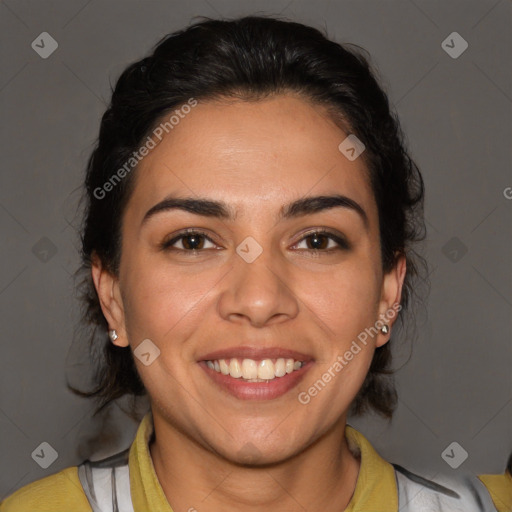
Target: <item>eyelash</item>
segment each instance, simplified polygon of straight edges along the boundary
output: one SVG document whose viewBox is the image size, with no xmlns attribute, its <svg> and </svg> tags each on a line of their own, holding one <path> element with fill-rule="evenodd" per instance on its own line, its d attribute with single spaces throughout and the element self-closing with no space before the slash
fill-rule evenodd
<svg viewBox="0 0 512 512">
<path fill-rule="evenodd" d="M 325 229 L 317 229 L 304 234 L 303 236 L 294 246 L 315 235 L 322 235 L 337 243 L 338 247 L 327 249 L 304 249 L 307 251 L 311 251 L 313 254 L 324 253 L 330 254 L 340 250 L 349 250 L 351 247 L 349 243 L 343 238 Z M 160 249 L 166 251 L 178 251 L 184 253 L 196 254 L 208 249 L 185 249 L 173 248 L 172 246 L 178 241 L 189 236 L 198 235 L 205 237 L 210 242 L 215 243 L 205 232 L 198 229 L 189 229 L 179 233 L 170 240 L 162 242 L 160 245 Z"/>
</svg>

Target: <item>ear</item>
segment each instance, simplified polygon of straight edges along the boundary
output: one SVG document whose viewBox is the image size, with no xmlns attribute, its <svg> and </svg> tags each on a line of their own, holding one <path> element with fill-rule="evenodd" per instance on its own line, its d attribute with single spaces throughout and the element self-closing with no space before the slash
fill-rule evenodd
<svg viewBox="0 0 512 512">
<path fill-rule="evenodd" d="M 397 257 L 396 265 L 387 273 L 383 275 L 381 298 L 379 305 L 379 319 L 381 319 L 383 324 L 389 325 L 389 331 L 386 335 L 380 331 L 376 341 L 376 347 L 380 347 L 389 341 L 392 327 L 398 316 L 399 306 L 401 299 L 403 283 L 406 275 L 406 258 L 403 254 Z"/>
<path fill-rule="evenodd" d="M 102 311 L 109 325 L 109 329 L 115 329 L 119 337 L 111 343 L 121 347 L 125 347 L 129 345 L 126 333 L 125 322 L 124 309 L 119 288 L 119 280 L 104 268 L 99 257 L 95 254 L 92 259 L 92 265 L 91 272 L 93 281 L 99 298 Z"/>
</svg>

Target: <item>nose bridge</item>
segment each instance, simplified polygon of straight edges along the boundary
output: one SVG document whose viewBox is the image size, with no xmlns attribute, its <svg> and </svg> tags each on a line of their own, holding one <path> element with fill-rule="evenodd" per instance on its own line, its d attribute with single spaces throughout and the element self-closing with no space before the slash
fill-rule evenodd
<svg viewBox="0 0 512 512">
<path fill-rule="evenodd" d="M 221 315 L 226 319 L 244 316 L 252 323 L 262 325 L 274 317 L 294 317 L 299 309 L 288 279 L 284 260 L 281 254 L 273 252 L 270 238 L 266 237 L 261 244 L 252 237 L 247 237 L 237 247 L 234 256 L 234 265 L 229 277 L 229 286 L 222 295 L 220 302 Z"/>
<path fill-rule="evenodd" d="M 280 266 L 280 256 L 272 252 L 270 239 L 265 246 L 260 245 L 254 238 L 248 236 L 236 249 L 237 255 L 235 269 L 241 279 L 239 284 L 259 287 L 272 288 L 277 288 L 283 278 L 278 270 Z"/>
</svg>

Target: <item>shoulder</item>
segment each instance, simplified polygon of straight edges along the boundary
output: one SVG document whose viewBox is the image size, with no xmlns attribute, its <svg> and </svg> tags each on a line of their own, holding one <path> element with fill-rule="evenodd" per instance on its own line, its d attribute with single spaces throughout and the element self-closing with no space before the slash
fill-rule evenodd
<svg viewBox="0 0 512 512">
<path fill-rule="evenodd" d="M 38 480 L 27 485 L 21 488 L 3 500 L 0 504 L 0 512 L 68 512 L 72 510 L 75 512 L 92 512 L 78 477 L 78 469 L 76 465 L 65 469 L 57 473 Z"/>
<path fill-rule="evenodd" d="M 512 512 L 512 474 L 507 471 L 503 474 L 494 474 L 480 475 L 477 477 L 481 480 L 488 490 L 499 512 Z"/>
<path fill-rule="evenodd" d="M 411 472 L 397 464 L 393 464 L 396 477 L 399 503 L 401 512 L 477 512 L 495 512 L 510 511 L 510 504 L 496 502 L 494 494 L 484 480 L 474 475 L 459 473 L 455 475 L 437 475 L 431 480 Z M 508 478 L 504 475 L 486 475 L 498 478 L 501 484 L 500 477 Z"/>
</svg>

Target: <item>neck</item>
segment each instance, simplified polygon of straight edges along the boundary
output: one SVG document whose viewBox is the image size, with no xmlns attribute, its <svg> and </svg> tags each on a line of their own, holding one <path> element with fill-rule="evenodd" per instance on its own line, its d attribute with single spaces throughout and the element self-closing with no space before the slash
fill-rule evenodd
<svg viewBox="0 0 512 512">
<path fill-rule="evenodd" d="M 350 451 L 344 434 L 346 418 L 302 452 L 281 463 L 257 467 L 245 467 L 234 464 L 188 438 L 169 425 L 157 415 L 154 419 L 156 439 L 149 447 L 156 473 L 167 499 L 174 510 L 199 510 L 205 507 L 213 511 L 253 512 L 264 507 L 271 507 L 292 512 L 302 512 L 306 510 L 340 511 L 346 508 L 355 490 L 360 462 Z"/>
</svg>

